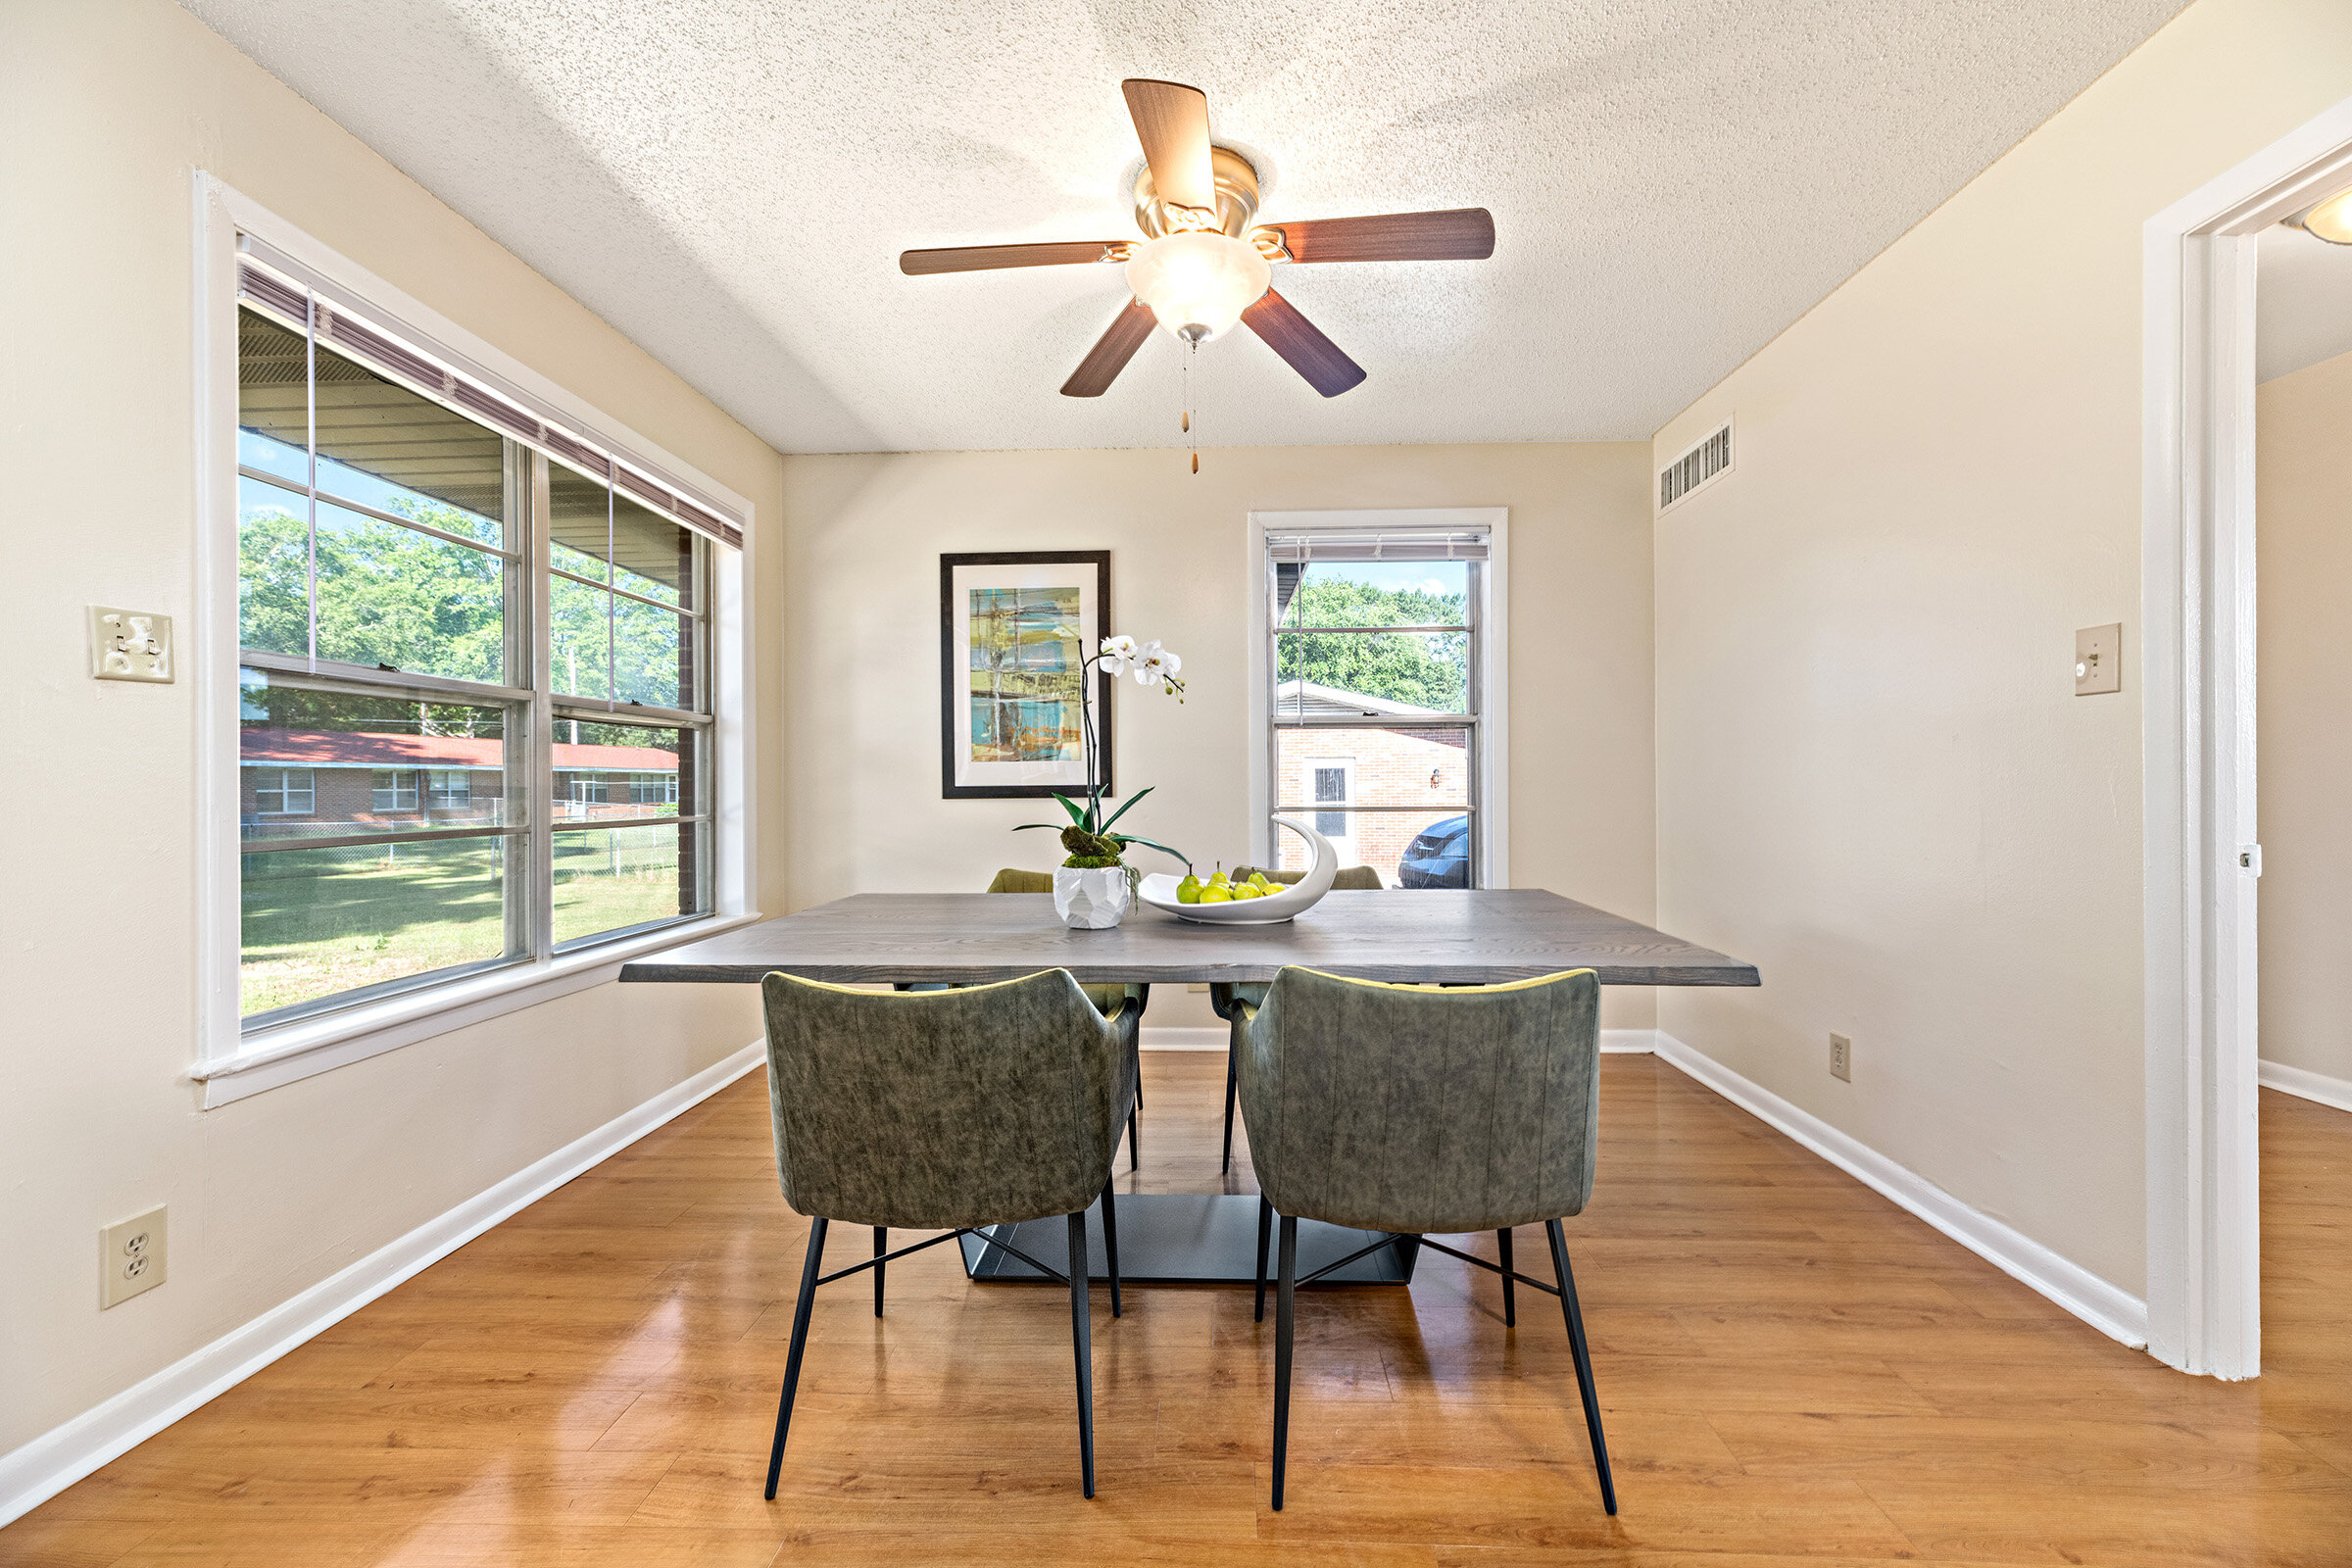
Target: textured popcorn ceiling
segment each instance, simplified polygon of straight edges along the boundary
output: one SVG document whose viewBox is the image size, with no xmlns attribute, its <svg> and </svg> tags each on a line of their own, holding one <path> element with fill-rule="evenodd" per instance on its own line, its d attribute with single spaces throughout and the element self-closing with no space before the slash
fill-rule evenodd
<svg viewBox="0 0 2352 1568">
<path fill-rule="evenodd" d="M 1200 350 L 1193 388 L 1204 445 L 1645 438 L 2179 11 L 2183 0 L 1647 0 L 1572 4 L 1324 0 L 1115 5 L 1106 0 L 846 0 L 829 6 L 736 0 L 182 0 L 215 29 L 785 451 L 1177 446 L 1180 346 L 1157 333 L 1103 399 L 1067 400 L 1055 390 L 1126 298 L 1116 268 L 1097 266 L 908 279 L 894 265 L 901 248 L 1133 235 L 1124 190 L 1140 158 L 1117 87 L 1123 75 L 1173 77 L 1206 89 L 1215 134 L 1259 160 L 1269 220 L 1486 205 L 1499 229 L 1493 261 L 1277 267 L 1276 285 L 1371 372 L 1365 386 L 1326 402 L 1245 330 Z"/>
</svg>

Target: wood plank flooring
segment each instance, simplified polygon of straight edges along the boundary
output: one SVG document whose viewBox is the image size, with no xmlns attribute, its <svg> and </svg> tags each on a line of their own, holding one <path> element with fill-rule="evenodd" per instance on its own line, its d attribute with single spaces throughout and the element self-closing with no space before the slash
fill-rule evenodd
<svg viewBox="0 0 2352 1568">
<path fill-rule="evenodd" d="M 71 1568 L 217 1564 L 753 1568 L 773 1563 L 1264 1563 L 1487 1568 L 1604 1562 L 1743 1568 L 1912 1563 L 2158 1565 L 2352 1563 L 2352 1115 L 2263 1094 L 2266 1376 L 2237 1386 L 2184 1377 L 2113 1343 L 1650 1057 L 1604 1058 L 1603 1149 L 1594 1204 L 1570 1229 L 1624 1512 L 1600 1512 L 1557 1305 L 1522 1291 L 1518 1328 L 1504 1331 L 1494 1277 L 1426 1253 L 1414 1286 L 1302 1293 L 1288 1507 L 1266 1508 L 1272 1326 L 1253 1325 L 1246 1289 L 1132 1287 L 1116 1323 L 1100 1289 L 1094 1325 L 1100 1496 L 1078 1492 L 1064 1294 L 1032 1286 L 968 1286 L 948 1247 L 892 1267 L 889 1315 L 876 1321 L 863 1276 L 822 1291 L 779 1499 L 760 1495 L 805 1228 L 776 1195 L 762 1078 L 749 1078 L 508 1222 L 0 1533 L 0 1563 Z M 1199 1190 L 1215 1185 L 1222 1056 L 1148 1054 L 1144 1169 L 1123 1190 Z M 1535 1228 L 1518 1240 L 1522 1266 L 1544 1251 Z M 1254 1190 L 1242 1156 L 1230 1188 Z"/>
</svg>

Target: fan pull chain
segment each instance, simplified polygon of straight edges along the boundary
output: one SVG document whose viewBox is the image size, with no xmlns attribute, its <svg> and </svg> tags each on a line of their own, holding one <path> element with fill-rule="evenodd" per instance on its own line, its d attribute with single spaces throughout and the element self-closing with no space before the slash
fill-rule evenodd
<svg viewBox="0 0 2352 1568">
<path fill-rule="evenodd" d="M 1190 373 L 1199 344 L 1199 338 L 1188 339 L 1186 354 L 1183 363 L 1183 395 L 1184 411 L 1182 416 L 1181 432 L 1192 434 L 1192 424 L 1190 387 Z M 1191 472 L 1196 475 L 1200 470 L 1197 436 L 1191 443 Z"/>
</svg>

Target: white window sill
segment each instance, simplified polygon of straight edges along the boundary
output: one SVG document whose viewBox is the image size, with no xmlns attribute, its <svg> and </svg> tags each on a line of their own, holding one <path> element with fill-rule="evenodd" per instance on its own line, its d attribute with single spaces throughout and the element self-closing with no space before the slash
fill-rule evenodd
<svg viewBox="0 0 2352 1568">
<path fill-rule="evenodd" d="M 289 1023 L 246 1037 L 235 1057 L 195 1066 L 189 1076 L 202 1085 L 202 1105 L 211 1108 L 338 1067 L 616 979 L 619 967 L 628 960 L 753 923 L 764 917 L 757 911 L 705 918 L 527 964 L 519 964 L 350 1009 Z"/>
</svg>

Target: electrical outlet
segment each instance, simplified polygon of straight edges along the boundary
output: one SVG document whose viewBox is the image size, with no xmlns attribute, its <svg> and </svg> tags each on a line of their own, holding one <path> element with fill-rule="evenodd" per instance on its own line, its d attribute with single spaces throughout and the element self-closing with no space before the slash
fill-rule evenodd
<svg viewBox="0 0 2352 1568">
<path fill-rule="evenodd" d="M 171 616 L 93 605 L 88 607 L 93 678 L 167 684 L 173 681 Z"/>
<path fill-rule="evenodd" d="M 1830 1071 L 1833 1076 L 1842 1081 L 1851 1082 L 1851 1042 L 1849 1037 L 1834 1033 L 1830 1037 Z"/>
<path fill-rule="evenodd" d="M 102 1230 L 102 1309 L 109 1308 L 165 1282 L 166 1272 L 167 1207 L 159 1206 L 139 1215 Z"/>
</svg>

